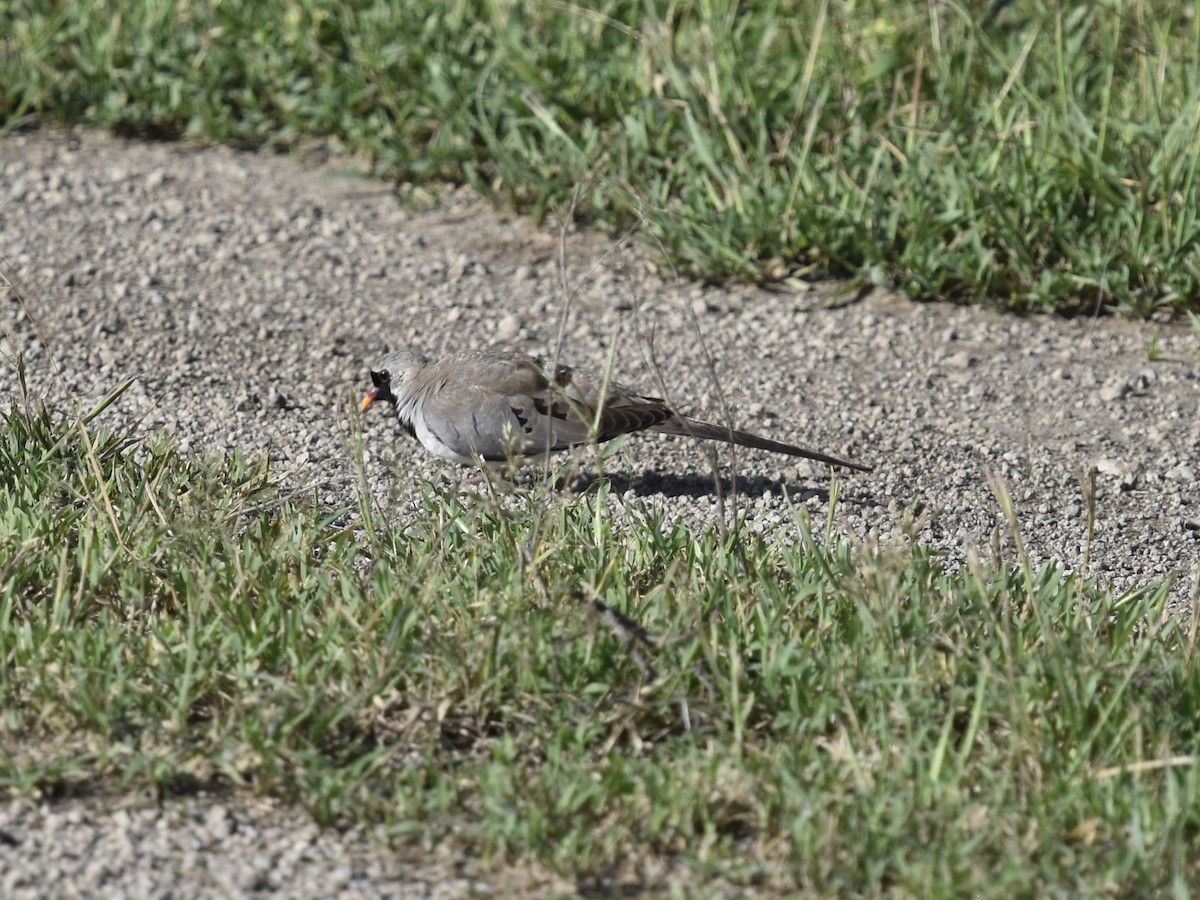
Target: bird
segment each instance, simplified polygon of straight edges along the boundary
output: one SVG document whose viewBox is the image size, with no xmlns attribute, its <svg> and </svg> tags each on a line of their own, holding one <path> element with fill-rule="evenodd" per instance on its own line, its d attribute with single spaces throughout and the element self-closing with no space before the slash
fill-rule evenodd
<svg viewBox="0 0 1200 900">
<path fill-rule="evenodd" d="M 434 360 L 411 348 L 395 351 L 370 371 L 372 386 L 363 397 L 359 408 L 363 413 L 380 400 L 393 406 L 402 426 L 434 456 L 464 464 L 497 464 L 540 457 L 586 443 L 602 443 L 622 435 L 642 431 L 710 440 L 783 454 L 868 473 L 872 467 L 677 413 L 664 399 L 647 395 L 600 376 L 565 365 L 548 366 L 541 358 L 503 349 L 459 352 Z"/>
</svg>

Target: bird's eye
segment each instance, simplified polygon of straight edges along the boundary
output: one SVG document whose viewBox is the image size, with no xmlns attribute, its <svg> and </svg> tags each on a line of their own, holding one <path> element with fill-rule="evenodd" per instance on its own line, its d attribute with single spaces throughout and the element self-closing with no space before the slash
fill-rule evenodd
<svg viewBox="0 0 1200 900">
<path fill-rule="evenodd" d="M 377 389 L 381 389 L 388 388 L 390 383 L 390 373 L 386 370 L 381 371 L 373 371 L 370 373 L 373 386 Z"/>
<path fill-rule="evenodd" d="M 387 370 L 383 370 L 380 374 L 381 380 L 385 383 L 390 383 L 390 372 Z"/>
</svg>

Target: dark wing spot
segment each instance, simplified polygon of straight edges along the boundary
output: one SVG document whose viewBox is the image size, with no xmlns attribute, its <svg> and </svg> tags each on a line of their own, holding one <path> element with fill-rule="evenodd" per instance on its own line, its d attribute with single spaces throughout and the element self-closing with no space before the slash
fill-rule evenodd
<svg viewBox="0 0 1200 900">
<path fill-rule="evenodd" d="M 532 433 L 533 429 L 531 425 L 529 425 L 529 417 L 523 414 L 523 409 L 515 406 L 510 406 L 510 409 L 520 425 L 527 434 Z"/>
<path fill-rule="evenodd" d="M 571 415 L 572 411 L 571 405 L 562 400 L 558 399 L 550 401 L 543 397 L 534 397 L 533 400 L 534 409 L 541 415 L 566 421 Z"/>
</svg>

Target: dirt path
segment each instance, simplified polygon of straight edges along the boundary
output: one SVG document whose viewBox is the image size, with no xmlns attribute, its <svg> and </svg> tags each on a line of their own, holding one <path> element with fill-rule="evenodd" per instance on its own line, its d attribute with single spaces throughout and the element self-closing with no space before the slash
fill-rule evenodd
<svg viewBox="0 0 1200 900">
<path fill-rule="evenodd" d="M 497 213 L 466 191 L 450 190 L 420 211 L 404 207 L 387 186 L 355 176 L 347 162 L 308 167 L 292 159 L 170 144 L 129 143 L 95 132 L 42 131 L 0 139 L 0 258 L 17 273 L 34 321 L 11 298 L 0 302 L 0 404 L 16 395 L 13 353 L 24 352 L 33 394 L 62 409 L 68 392 L 85 406 L 131 374 L 140 376 L 114 415 L 146 415 L 146 428 L 167 428 L 192 449 L 264 450 L 332 507 L 351 497 L 353 473 L 342 436 L 351 390 L 367 387 L 366 369 L 388 347 L 413 342 L 430 352 L 500 343 L 544 354 L 553 344 L 564 303 L 557 234 Z M 677 406 L 721 420 L 721 401 L 699 348 L 698 331 L 712 355 L 721 390 L 738 426 L 878 465 L 875 474 L 846 476 L 837 513 L 840 528 L 892 540 L 908 507 L 920 500 L 930 517 L 920 536 L 956 564 L 970 544 L 988 548 L 1003 520 L 984 473 L 1001 474 L 1015 499 L 1027 548 L 1035 560 L 1081 565 L 1086 525 L 1080 474 L 1097 465 L 1097 516 L 1090 571 L 1124 588 L 1179 571 L 1174 595 L 1182 603 L 1193 591 L 1200 548 L 1200 338 L 1185 326 L 1001 316 L 975 309 L 916 304 L 878 293 L 842 302 L 831 287 L 802 296 L 702 286 L 654 277 L 639 251 L 586 233 L 564 239 L 572 298 L 564 359 L 600 367 L 615 344 L 621 379 L 652 392 L 664 389 L 642 356 L 648 350 L 670 379 L 665 388 Z M 702 523 L 717 515 L 707 454 L 691 442 L 639 436 L 628 443 L 617 481 L 648 505 Z M 766 454 L 742 452 L 736 466 L 753 526 L 787 539 L 791 516 L 782 488 L 823 517 L 828 473 Z M 450 477 L 382 413 L 367 420 L 370 471 L 381 491 L 407 491 L 429 478 Z M 36 811 L 0 819 L 0 828 L 26 842 L 40 834 Z M 14 852 L 0 841 L 0 869 Z M 1147 358 L 1153 334 L 1159 359 Z"/>
</svg>

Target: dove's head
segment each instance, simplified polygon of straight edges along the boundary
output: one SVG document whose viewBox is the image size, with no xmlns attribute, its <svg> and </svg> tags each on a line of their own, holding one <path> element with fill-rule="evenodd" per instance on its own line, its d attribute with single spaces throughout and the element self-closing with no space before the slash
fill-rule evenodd
<svg viewBox="0 0 1200 900">
<path fill-rule="evenodd" d="M 428 364 L 428 358 L 412 350 L 402 350 L 391 354 L 370 372 L 373 387 L 365 393 L 360 409 L 365 412 L 375 401 L 386 401 L 395 406 L 397 402 L 395 391 L 418 370 Z"/>
</svg>

